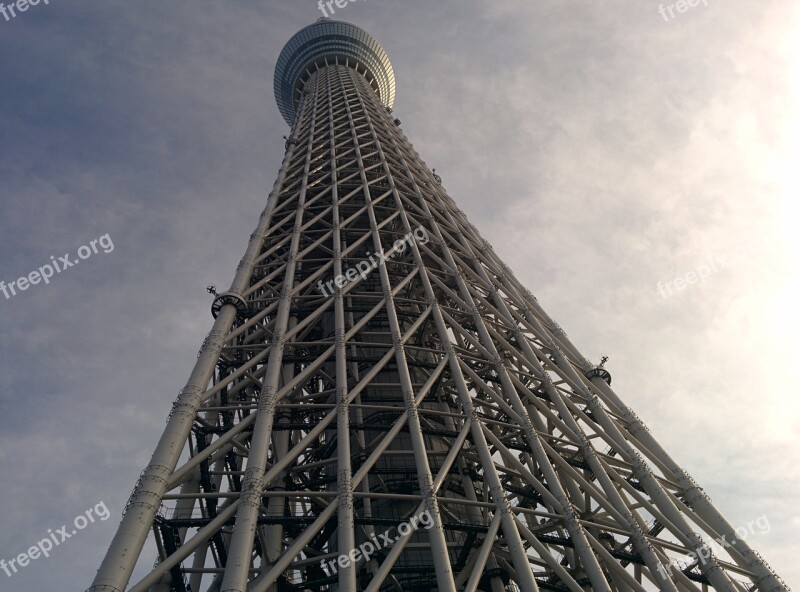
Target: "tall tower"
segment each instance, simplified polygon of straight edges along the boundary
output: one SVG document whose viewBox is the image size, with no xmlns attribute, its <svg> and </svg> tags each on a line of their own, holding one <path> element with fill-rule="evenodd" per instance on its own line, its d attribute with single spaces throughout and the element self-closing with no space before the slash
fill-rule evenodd
<svg viewBox="0 0 800 592">
<path fill-rule="evenodd" d="M 214 323 L 186 385 L 175 402 L 165 430 L 126 507 L 123 518 L 90 592 L 462 591 L 680 592 L 782 592 L 789 589 L 716 509 L 701 488 L 670 457 L 612 389 L 609 370 L 587 361 L 467 220 L 408 141 L 392 113 L 395 76 L 385 51 L 367 32 L 350 24 L 323 19 L 301 30 L 286 44 L 277 63 L 274 89 L 279 108 L 291 128 L 278 177 L 229 290 L 216 296 L 212 308 Z M 141 557 L 136 583 L 130 580 Z"/>
</svg>

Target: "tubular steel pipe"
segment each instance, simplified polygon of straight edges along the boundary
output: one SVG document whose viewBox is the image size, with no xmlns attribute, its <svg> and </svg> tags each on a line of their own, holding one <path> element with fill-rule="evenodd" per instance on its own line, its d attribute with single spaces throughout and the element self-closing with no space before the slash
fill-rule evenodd
<svg viewBox="0 0 800 592">
<path fill-rule="evenodd" d="M 123 592 L 128 583 L 166 489 L 170 477 L 177 464 L 208 384 L 212 376 L 223 345 L 222 336 L 230 331 L 238 311 L 231 303 L 223 306 L 210 331 L 187 383 L 175 403 L 166 428 L 129 501 L 126 511 L 95 578 L 88 592 Z M 253 270 L 253 263 L 263 243 L 263 236 L 268 228 L 279 190 L 283 183 L 288 164 L 293 154 L 291 146 L 286 152 L 277 178 L 256 230 L 251 239 L 229 291 L 237 294 L 247 286 Z"/>
</svg>

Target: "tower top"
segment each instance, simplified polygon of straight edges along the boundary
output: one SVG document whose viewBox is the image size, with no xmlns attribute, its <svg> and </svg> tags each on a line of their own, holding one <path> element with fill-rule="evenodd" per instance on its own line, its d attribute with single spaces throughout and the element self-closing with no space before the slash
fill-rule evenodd
<svg viewBox="0 0 800 592">
<path fill-rule="evenodd" d="M 364 75 L 387 107 L 393 106 L 395 94 L 395 80 L 393 70 L 386 51 L 373 37 L 361 28 L 349 23 L 323 18 L 297 32 L 285 45 L 277 61 L 274 78 L 274 91 L 279 110 L 289 125 L 293 123 L 296 109 L 305 84 L 313 72 L 319 67 L 337 62 L 351 67 Z"/>
</svg>

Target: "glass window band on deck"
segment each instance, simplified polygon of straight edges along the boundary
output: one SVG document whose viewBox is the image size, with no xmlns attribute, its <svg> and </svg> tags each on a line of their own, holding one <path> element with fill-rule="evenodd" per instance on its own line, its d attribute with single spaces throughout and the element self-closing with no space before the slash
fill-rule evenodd
<svg viewBox="0 0 800 592">
<path fill-rule="evenodd" d="M 391 64 L 384 48 L 370 35 L 362 29 L 349 23 L 327 20 L 321 20 L 306 27 L 293 36 L 284 47 L 277 61 L 274 80 L 274 90 L 279 109 L 288 124 L 292 125 L 303 87 L 311 72 L 323 65 L 337 63 L 349 66 L 363 74 L 386 106 L 392 107 L 395 95 L 395 79 Z"/>
</svg>

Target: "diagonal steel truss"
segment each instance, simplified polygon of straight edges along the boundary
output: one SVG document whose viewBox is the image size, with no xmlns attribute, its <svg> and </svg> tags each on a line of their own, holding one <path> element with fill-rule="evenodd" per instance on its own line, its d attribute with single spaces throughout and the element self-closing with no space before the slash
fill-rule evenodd
<svg viewBox="0 0 800 592">
<path fill-rule="evenodd" d="M 214 300 L 214 321 L 188 382 L 175 403 L 163 435 L 132 496 L 91 592 L 339 590 L 450 590 L 662 591 L 777 592 L 789 589 L 733 529 L 690 476 L 676 464 L 611 388 L 608 371 L 587 361 L 479 235 L 420 158 L 365 77 L 347 64 L 318 65 L 306 84 L 279 175 L 229 291 Z M 129 581 L 148 537 L 157 546 L 157 563 L 135 584 Z M 339 560 L 366 542 L 398 539 L 355 561 Z M 430 528 L 407 529 L 403 525 L 428 511 Z"/>
</svg>

